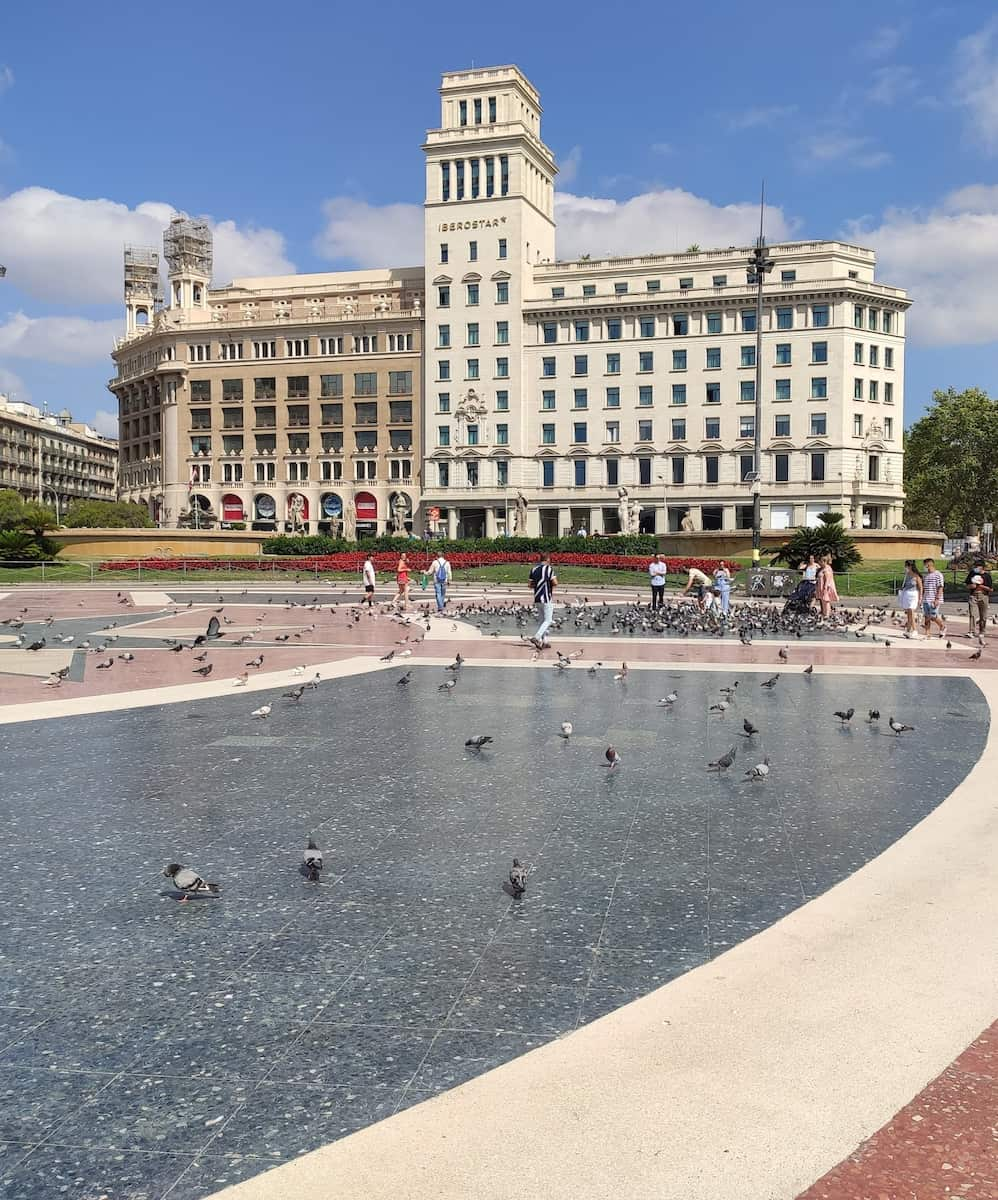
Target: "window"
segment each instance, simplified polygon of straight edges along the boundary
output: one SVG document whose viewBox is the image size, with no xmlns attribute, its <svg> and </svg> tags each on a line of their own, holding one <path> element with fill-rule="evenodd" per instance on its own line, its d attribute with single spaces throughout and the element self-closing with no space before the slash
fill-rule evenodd
<svg viewBox="0 0 998 1200">
<path fill-rule="evenodd" d="M 619 482 L 619 461 L 616 459 L 606 459 L 606 481 L 608 486 L 616 486 Z"/>
<path fill-rule="evenodd" d="M 638 458 L 638 464 L 639 486 L 650 486 L 652 479 L 652 459 L 647 457 Z"/>
<path fill-rule="evenodd" d="M 265 399 L 276 399 L 276 378 L 270 377 L 268 378 L 256 378 L 254 381 L 254 398 L 258 400 Z"/>
<path fill-rule="evenodd" d="M 756 349 L 755 345 L 742 345 L 740 348 L 740 367 L 754 367 L 756 364 Z"/>
<path fill-rule="evenodd" d="M 643 338 L 651 338 L 655 336 L 656 328 L 656 322 L 654 317 L 642 317 L 639 321 L 639 335 Z"/>
<path fill-rule="evenodd" d="M 308 426 L 310 422 L 310 411 L 308 405 L 292 405 L 288 404 L 288 424 L 291 426 Z"/>
<path fill-rule="evenodd" d="M 459 159 L 455 164 L 455 183 L 456 199 L 461 200 L 465 198 L 465 162 Z"/>
<path fill-rule="evenodd" d="M 784 378 L 774 380 L 774 398 L 777 400 L 791 400 L 791 380 Z"/>
<path fill-rule="evenodd" d="M 378 349 L 378 339 L 377 335 L 363 335 L 353 337 L 352 341 L 353 353 L 377 353 Z"/>
<path fill-rule="evenodd" d="M 320 376 L 320 397 L 339 397 L 343 395 L 343 378 L 341 374 L 334 375 L 324 375 Z"/>
<path fill-rule="evenodd" d="M 854 327 L 861 329 L 864 327 L 864 323 L 865 311 L 863 306 L 858 305 L 854 305 L 854 315 L 853 319 Z"/>
<path fill-rule="evenodd" d="M 620 340 L 622 337 L 622 321 L 618 318 L 611 318 L 606 321 L 607 336 L 608 340 Z"/>
<path fill-rule="evenodd" d="M 488 119 L 489 123 L 495 123 L 497 119 L 497 100 L 495 96 L 487 98 L 488 112 Z"/>
<path fill-rule="evenodd" d="M 292 454 L 306 454 L 309 449 L 309 438 L 308 434 L 288 434 L 288 451 Z M 375 432 L 369 435 L 376 439 L 377 435 Z"/>
<path fill-rule="evenodd" d="M 714 275 L 712 278 L 712 285 L 715 287 L 723 287 L 727 285 L 727 277 L 726 273 L 721 275 Z"/>
<path fill-rule="evenodd" d="M 443 324 L 438 326 L 438 335 L 437 342 L 438 348 L 449 348 L 451 344 L 450 324 Z"/>
<path fill-rule="evenodd" d="M 868 311 L 868 328 L 872 331 L 876 331 L 878 328 L 878 310 L 871 308 Z"/>
<path fill-rule="evenodd" d="M 584 284 L 582 290 L 583 297 L 591 297 L 596 295 L 596 284 Z"/>
<path fill-rule="evenodd" d="M 706 334 L 720 334 L 722 331 L 722 317 L 721 313 L 706 313 Z"/>
<path fill-rule="evenodd" d="M 439 425 L 437 431 L 438 435 L 437 440 L 437 445 L 441 447 L 448 447 L 450 444 L 450 429 L 449 425 Z"/>
<path fill-rule="evenodd" d="M 608 387 L 606 390 L 606 407 L 620 408 L 620 389 L 617 387 Z"/>
<path fill-rule="evenodd" d="M 694 277 L 680 277 L 679 284 L 680 290 L 689 290 L 693 288 L 694 284 Z"/>
<path fill-rule="evenodd" d="M 776 309 L 776 328 L 784 330 L 793 328 L 793 309 L 789 307 L 781 307 Z"/>
<path fill-rule="evenodd" d="M 774 478 L 776 482 L 789 482 L 789 466 L 790 456 L 786 453 L 779 453 L 774 456 Z"/>
<path fill-rule="evenodd" d="M 556 393 L 552 390 L 550 391 L 546 390 L 542 392 L 542 401 L 541 406 L 542 410 L 549 411 L 554 410 L 556 406 L 555 397 Z"/>
<path fill-rule="evenodd" d="M 780 438 L 791 437 L 791 418 L 789 414 L 778 414 L 774 416 L 774 436 Z"/>
<path fill-rule="evenodd" d="M 377 374 L 373 372 L 354 373 L 354 395 L 377 395 Z"/>
<path fill-rule="evenodd" d="M 720 460 L 718 455 L 709 455 L 704 457 L 705 471 L 705 482 L 708 484 L 717 484 L 719 481 L 719 466 Z"/>
<path fill-rule="evenodd" d="M 755 402 L 755 380 L 742 380 L 740 383 L 740 402 Z"/>
<path fill-rule="evenodd" d="M 673 405 L 685 406 L 687 402 L 687 389 L 686 384 L 673 384 L 671 392 L 671 401 Z"/>
<path fill-rule="evenodd" d="M 343 336 L 329 336 L 319 338 L 321 355 L 334 355 L 343 353 Z"/>
<path fill-rule="evenodd" d="M 496 304 L 505 304 L 509 302 L 509 286 L 508 281 L 499 281 L 496 285 Z"/>
<path fill-rule="evenodd" d="M 870 454 L 868 458 L 868 482 L 879 482 L 880 472 L 880 456 L 875 454 Z"/>
<path fill-rule="evenodd" d="M 828 327 L 830 322 L 830 311 L 828 305 L 814 305 L 811 309 L 811 322 L 813 327 Z"/>
<path fill-rule="evenodd" d="M 207 362 L 211 360 L 211 349 L 210 344 L 192 344 L 188 346 L 188 360 L 191 362 Z"/>
<path fill-rule="evenodd" d="M 671 420 L 671 438 L 675 441 L 684 441 L 686 438 L 686 422 L 685 418 L 676 418 Z"/>
<path fill-rule="evenodd" d="M 746 415 L 739 416 L 739 438 L 744 439 L 752 439 L 755 435 L 755 420 L 754 416 Z"/>
<path fill-rule="evenodd" d="M 739 456 L 739 478 L 741 482 L 746 482 L 750 476 L 754 474 L 755 468 L 754 455 L 750 453 L 744 453 Z"/>
<path fill-rule="evenodd" d="M 478 244 L 476 240 L 471 240 L 469 243 L 469 261 L 477 261 L 478 257 Z"/>
<path fill-rule="evenodd" d="M 606 421 L 605 426 L 606 434 L 605 441 L 609 443 L 619 443 L 620 439 L 620 425 L 619 421 Z"/>
<path fill-rule="evenodd" d="M 606 355 L 606 374 L 616 375 L 620 373 L 620 356 L 617 352 Z"/>
<path fill-rule="evenodd" d="M 343 464 L 339 462 L 322 461 L 321 466 L 321 479 L 324 481 L 342 480 L 342 472 Z"/>
<path fill-rule="evenodd" d="M 442 392 L 438 394 L 438 407 L 437 411 L 440 413 L 450 413 L 450 394 L 448 393 Z"/>
<path fill-rule="evenodd" d="M 757 328 L 757 314 L 755 309 L 740 310 L 741 330 L 744 332 L 756 332 Z"/>
<path fill-rule="evenodd" d="M 555 432 L 555 425 L 546 423 L 541 425 L 541 443 L 545 445 L 554 445 L 556 441 Z"/>
<path fill-rule="evenodd" d="M 685 371 L 687 368 L 687 350 L 672 350 L 672 370 L 677 371 Z"/>
<path fill-rule="evenodd" d="M 343 407 L 342 403 L 321 404 L 321 419 L 320 423 L 324 425 L 339 425 L 343 423 Z"/>
<path fill-rule="evenodd" d="M 893 417 L 886 417 L 883 422 L 884 426 L 884 435 L 886 440 L 893 440 Z"/>
<path fill-rule="evenodd" d="M 211 413 L 210 409 L 191 409 L 191 427 L 195 429 L 211 429 Z"/>
<path fill-rule="evenodd" d="M 565 287 L 552 287 L 551 294 L 553 299 L 560 299 L 565 297 Z"/>
<path fill-rule="evenodd" d="M 687 336 L 689 332 L 689 319 L 687 315 L 683 314 L 675 314 L 672 319 L 672 331 L 674 336 Z"/>
<path fill-rule="evenodd" d="M 706 349 L 706 369 L 720 369 L 721 365 L 721 349 L 718 347 Z"/>
<path fill-rule="evenodd" d="M 309 394 L 309 377 L 287 377 L 287 395 L 289 399 L 301 399 L 308 398 Z M 376 381 L 376 374 L 371 377 Z M 376 394 L 376 385 L 373 394 Z"/>
<path fill-rule="evenodd" d="M 590 324 L 588 320 L 581 320 L 574 323 L 574 333 L 576 342 L 584 342 L 589 340 Z"/>
<path fill-rule="evenodd" d="M 506 357 L 496 357 L 495 374 L 497 378 L 508 378 L 509 374 L 509 359 Z"/>
<path fill-rule="evenodd" d="M 480 344 L 479 339 L 479 325 L 476 321 L 475 323 L 468 323 L 466 327 L 466 345 L 473 346 L 477 346 Z"/>
<path fill-rule="evenodd" d="M 496 479 L 498 487 L 505 487 L 508 485 L 509 463 L 505 460 L 501 460 L 496 463 Z"/>
<path fill-rule="evenodd" d="M 879 347 L 875 345 L 869 345 L 869 365 L 872 367 L 879 367 Z"/>
<path fill-rule="evenodd" d="M 255 463 L 255 482 L 273 482 L 276 478 L 276 463 Z"/>
<path fill-rule="evenodd" d="M 574 482 L 576 487 L 584 487 L 586 484 L 586 470 L 587 464 L 585 459 L 573 459 L 574 471 Z"/>
<path fill-rule="evenodd" d="M 556 359 L 553 357 L 544 357 L 542 360 L 542 377 L 547 378 L 552 378 L 556 376 Z"/>
<path fill-rule="evenodd" d="M 210 403 L 211 399 L 211 380 L 192 380 L 190 384 L 191 403 Z"/>
<path fill-rule="evenodd" d="M 685 483 L 685 457 L 680 455 L 671 457 L 671 477 L 673 485 L 681 485 Z"/>
<path fill-rule="evenodd" d="M 509 163 L 507 155 L 500 155 L 500 179 L 501 195 L 507 195 L 509 190 Z"/>
<path fill-rule="evenodd" d="M 551 460 L 545 460 L 542 464 L 542 487 L 554 487 L 554 469 L 555 463 Z"/>
<path fill-rule="evenodd" d="M 285 339 L 286 357 L 301 357 L 308 356 L 310 352 L 309 342 L 309 338 L 301 338 L 297 339 Z"/>
<path fill-rule="evenodd" d="M 497 257 L 501 260 L 507 258 L 508 254 L 508 246 L 507 239 L 501 237 L 498 241 L 498 253 Z"/>
<path fill-rule="evenodd" d="M 617 295 L 625 295 L 628 291 L 628 282 L 614 282 L 614 293 Z"/>
<path fill-rule="evenodd" d="M 573 374 L 577 376 L 586 376 L 588 373 L 588 355 L 574 355 Z"/>
<path fill-rule="evenodd" d="M 646 281 L 646 292 L 657 292 L 661 291 L 661 281 L 658 279 L 651 279 Z"/>
<path fill-rule="evenodd" d="M 467 298 L 466 302 L 468 306 L 477 306 L 479 303 L 479 284 L 475 283 L 470 283 L 466 285 L 467 289 Z"/>
<path fill-rule="evenodd" d="M 479 427 L 477 423 L 469 423 L 466 428 L 467 444 L 470 446 L 477 446 L 479 443 Z"/>
<path fill-rule="evenodd" d="M 719 417 L 710 417 L 705 419 L 705 432 L 704 436 L 706 440 L 720 440 L 721 421 Z"/>
<path fill-rule="evenodd" d="M 868 383 L 868 397 L 870 402 L 877 403 L 879 399 L 878 392 L 879 388 L 878 381 L 870 379 Z"/>
<path fill-rule="evenodd" d="M 466 99 L 459 101 L 459 124 L 465 127 L 468 123 L 468 107 Z"/>
<path fill-rule="evenodd" d="M 825 454 L 823 453 L 812 453 L 810 456 L 810 478 L 812 482 L 823 482 L 825 479 Z"/>
<path fill-rule="evenodd" d="M 542 340 L 544 344 L 552 344 L 557 342 L 557 322 L 546 322 L 542 324 Z"/>
<path fill-rule="evenodd" d="M 268 406 L 259 406 L 255 408 L 254 425 L 259 428 L 274 428 L 276 425 L 276 408 Z"/>
<path fill-rule="evenodd" d="M 377 424 L 378 416 L 378 407 L 376 402 L 359 402 L 354 405 L 355 415 L 355 424 Z"/>
<path fill-rule="evenodd" d="M 796 269 L 787 269 L 781 271 L 781 282 L 792 282 L 796 281 Z"/>
<path fill-rule="evenodd" d="M 276 341 L 254 341 L 253 346 L 254 353 L 253 357 L 257 359 L 276 358 Z"/>
<path fill-rule="evenodd" d="M 791 344 L 776 344 L 775 365 L 791 365 L 792 355 Z"/>
<path fill-rule="evenodd" d="M 638 422 L 637 431 L 637 437 L 639 441 L 647 442 L 653 440 L 653 422 L 650 420 L 642 420 Z"/>
<path fill-rule="evenodd" d="M 892 381 L 885 381 L 884 386 L 884 393 L 883 398 L 885 404 L 893 404 L 893 389 L 894 385 Z"/>
<path fill-rule="evenodd" d="M 644 385 L 639 387 L 638 392 L 638 400 L 639 406 L 648 407 L 653 405 L 653 389 L 651 385 Z"/>
<path fill-rule="evenodd" d="M 466 360 L 466 378 L 470 380 L 476 380 L 480 378 L 479 369 L 479 360 L 476 358 L 470 358 Z"/>
<path fill-rule="evenodd" d="M 706 404 L 718 404 L 721 402 L 720 387 L 720 383 L 708 383 L 705 385 L 706 399 Z"/>
<path fill-rule="evenodd" d="M 650 351 L 639 352 L 638 361 L 638 372 L 653 372 L 654 360 L 654 353 Z"/>
<path fill-rule="evenodd" d="M 496 409 L 499 411 L 509 411 L 509 393 L 505 390 L 496 391 Z"/>
<path fill-rule="evenodd" d="M 853 435 L 857 437 L 863 437 L 863 415 L 860 413 L 856 413 L 853 418 Z"/>
<path fill-rule="evenodd" d="M 861 365 L 864 363 L 864 343 L 860 342 L 854 342 L 854 364 Z"/>
<path fill-rule="evenodd" d="M 573 407 L 577 409 L 586 409 L 588 406 L 588 389 L 584 388 L 577 388 L 573 390 Z"/>
<path fill-rule="evenodd" d="M 223 466 L 223 482 L 242 482 L 243 478 L 243 465 L 240 463 L 225 463 Z"/>
<path fill-rule="evenodd" d="M 442 242 L 439 247 L 439 260 L 441 264 L 446 264 L 449 259 L 449 251 L 448 244 Z"/>
<path fill-rule="evenodd" d="M 509 344 L 509 325 L 508 321 L 498 321 L 496 324 L 496 344 L 503 345 Z"/>
<path fill-rule="evenodd" d="M 573 422 L 573 442 L 578 443 L 584 443 L 588 441 L 588 428 L 586 422 Z"/>
<path fill-rule="evenodd" d="M 828 343 L 824 341 L 812 342 L 811 347 L 811 362 L 817 364 L 824 364 L 828 362 Z"/>
<path fill-rule="evenodd" d="M 224 361 L 243 360 L 243 342 L 224 342 L 220 344 L 220 358 Z"/>
<path fill-rule="evenodd" d="M 864 397 L 864 384 L 862 378 L 854 378 L 854 389 L 853 398 L 856 400 L 862 400 Z"/>
<path fill-rule="evenodd" d="M 437 466 L 439 487 L 445 487 L 449 486 L 449 470 L 450 464 L 447 462 L 440 462 Z"/>
<path fill-rule="evenodd" d="M 441 381 L 449 381 L 451 377 L 449 360 L 439 360 L 437 365 L 438 369 L 438 379 Z"/>
<path fill-rule="evenodd" d="M 810 413 L 810 436 L 815 437 L 823 437 L 827 435 L 827 417 L 825 413 Z"/>
<path fill-rule="evenodd" d="M 881 326 L 883 333 L 888 334 L 892 332 L 892 316 L 894 315 L 886 311 L 882 313 L 882 321 Z"/>
<path fill-rule="evenodd" d="M 450 162 L 441 162 L 441 195 L 444 202 L 450 199 Z"/>
<path fill-rule="evenodd" d="M 440 285 L 438 288 L 438 307 L 443 308 L 449 307 L 450 303 L 450 289 L 449 285 Z"/>
<path fill-rule="evenodd" d="M 410 370 L 404 371 L 389 371 L 389 395 L 405 395 L 412 394 L 413 389 L 412 382 L 414 373 Z"/>
<path fill-rule="evenodd" d="M 827 377 L 811 377 L 811 392 L 810 390 L 811 399 L 823 399 L 827 398 Z"/>
</svg>

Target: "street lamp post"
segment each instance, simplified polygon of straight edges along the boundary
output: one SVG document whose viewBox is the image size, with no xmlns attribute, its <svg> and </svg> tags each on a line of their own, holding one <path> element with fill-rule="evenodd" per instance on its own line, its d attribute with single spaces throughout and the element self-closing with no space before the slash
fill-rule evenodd
<svg viewBox="0 0 998 1200">
<path fill-rule="evenodd" d="M 760 232 L 748 264 L 748 282 L 756 284 L 756 330 L 755 399 L 753 473 L 751 482 L 753 501 L 752 536 L 752 553 L 753 567 L 758 568 L 761 555 L 761 504 L 762 402 L 762 325 L 763 285 L 765 277 L 773 268 L 775 261 L 768 257 L 763 231 L 763 207 L 760 209 Z"/>
</svg>

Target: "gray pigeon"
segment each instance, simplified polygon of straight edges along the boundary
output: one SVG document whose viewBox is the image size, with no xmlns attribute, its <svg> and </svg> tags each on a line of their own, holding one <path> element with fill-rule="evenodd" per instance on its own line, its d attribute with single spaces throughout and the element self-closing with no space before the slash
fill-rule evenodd
<svg viewBox="0 0 998 1200">
<path fill-rule="evenodd" d="M 759 733 L 758 728 L 753 725 L 746 717 L 743 721 L 743 726 L 744 736 L 750 738 Z"/>
<path fill-rule="evenodd" d="M 466 740 L 465 747 L 480 751 L 484 746 L 493 742 L 493 738 L 489 735 L 476 735 Z"/>
<path fill-rule="evenodd" d="M 307 847 L 303 856 L 303 865 L 308 879 L 313 882 L 318 882 L 323 866 L 323 860 L 322 853 L 315 843 L 312 837 L 309 837 Z"/>
<path fill-rule="evenodd" d="M 716 770 L 720 773 L 730 768 L 736 758 L 737 748 L 733 745 L 724 755 L 714 762 L 708 763 L 708 770 Z"/>
<path fill-rule="evenodd" d="M 509 881 L 515 896 L 518 897 L 523 895 L 526 889 L 527 869 L 523 866 L 518 858 L 514 858 L 512 867 L 509 873 Z"/>
<path fill-rule="evenodd" d="M 892 731 L 898 737 L 905 732 L 914 732 L 914 727 L 909 725 L 896 722 L 894 716 L 889 716 L 889 726 Z"/>
<path fill-rule="evenodd" d="M 207 882 L 192 870 L 176 863 L 171 863 L 162 871 L 165 877 L 172 879 L 175 887 L 184 894 L 180 901 L 185 901 L 192 895 L 205 895 L 218 896 L 221 887 L 216 883 Z"/>
<path fill-rule="evenodd" d="M 763 780 L 768 777 L 770 770 L 769 760 L 766 756 L 762 762 L 751 767 L 745 772 L 745 776 L 754 781 L 759 780 Z"/>
</svg>

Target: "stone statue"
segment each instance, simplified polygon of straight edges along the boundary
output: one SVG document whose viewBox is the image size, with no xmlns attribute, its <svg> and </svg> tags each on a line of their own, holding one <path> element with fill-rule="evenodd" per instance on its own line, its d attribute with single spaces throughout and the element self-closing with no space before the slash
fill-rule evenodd
<svg viewBox="0 0 998 1200">
<path fill-rule="evenodd" d="M 639 532 L 640 520 L 640 507 L 637 500 L 630 500 L 628 504 L 628 523 L 626 531 L 629 534 L 636 534 Z"/>
<path fill-rule="evenodd" d="M 343 521 L 344 537 L 348 540 L 356 540 L 356 507 L 352 498 L 346 501 L 343 511 Z"/>
<path fill-rule="evenodd" d="M 695 528 L 689 509 L 687 510 L 684 515 L 681 521 L 681 530 L 684 532 L 693 532 Z"/>
<path fill-rule="evenodd" d="M 516 497 L 514 519 L 514 531 L 515 535 L 526 536 L 527 530 L 527 515 L 528 503 L 522 492 L 518 491 Z"/>
<path fill-rule="evenodd" d="M 630 532 L 630 519 L 631 521 L 629 496 L 626 487 L 622 486 L 618 488 L 618 511 L 620 530 L 621 534 L 626 534 Z"/>
<path fill-rule="evenodd" d="M 314 318 L 319 317 L 323 314 L 323 307 L 321 303 L 313 300 L 309 307 L 309 316 Z"/>
<path fill-rule="evenodd" d="M 304 515 L 305 503 L 303 498 L 299 493 L 294 493 L 289 499 L 289 515 L 291 522 L 293 531 L 297 532 L 305 527 Z"/>
<path fill-rule="evenodd" d="M 380 314 L 387 313 L 390 309 L 390 304 L 386 297 L 381 296 L 378 300 L 375 306 L 375 311 Z"/>
<path fill-rule="evenodd" d="M 393 532 L 398 535 L 404 535 L 406 531 L 405 526 L 406 519 L 408 515 L 408 505 L 400 492 L 398 493 L 392 507 L 393 525 Z"/>
<path fill-rule="evenodd" d="M 335 538 L 339 538 L 343 521 L 338 517 L 334 516 L 329 521 L 329 532 L 331 537 Z"/>
</svg>

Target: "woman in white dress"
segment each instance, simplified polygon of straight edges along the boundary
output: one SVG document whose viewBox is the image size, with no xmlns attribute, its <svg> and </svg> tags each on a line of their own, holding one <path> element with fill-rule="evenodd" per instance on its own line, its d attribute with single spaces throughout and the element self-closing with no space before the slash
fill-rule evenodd
<svg viewBox="0 0 998 1200">
<path fill-rule="evenodd" d="M 923 578 L 914 560 L 905 560 L 905 575 L 900 589 L 898 593 L 898 607 L 905 615 L 906 624 L 904 633 L 905 637 L 911 639 L 920 637 L 916 629 L 916 613 L 921 610 L 923 590 Z"/>
</svg>

